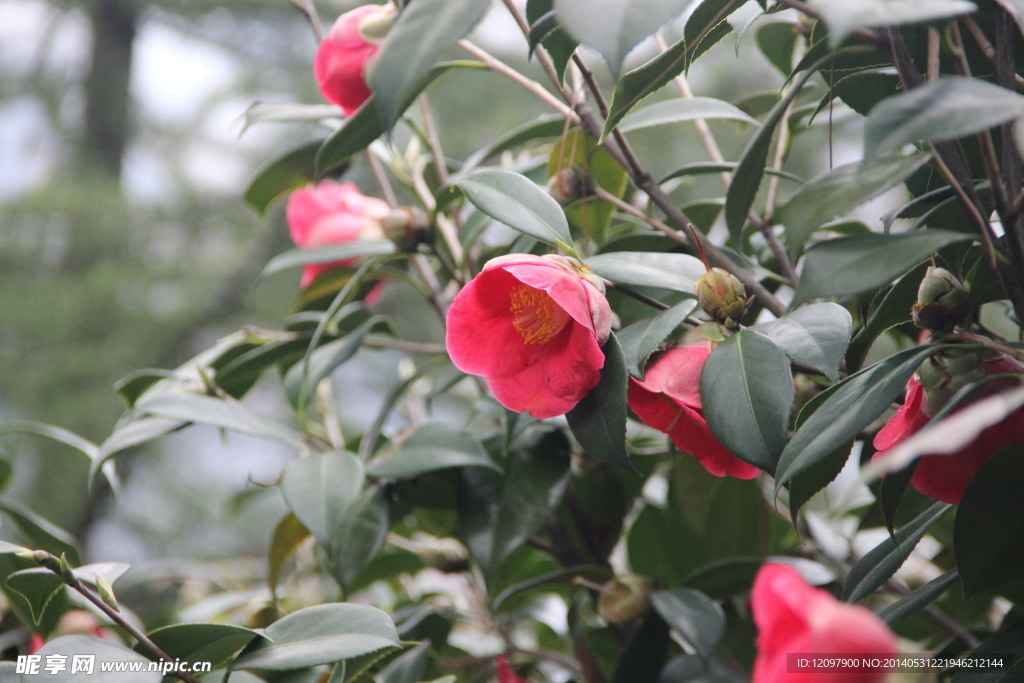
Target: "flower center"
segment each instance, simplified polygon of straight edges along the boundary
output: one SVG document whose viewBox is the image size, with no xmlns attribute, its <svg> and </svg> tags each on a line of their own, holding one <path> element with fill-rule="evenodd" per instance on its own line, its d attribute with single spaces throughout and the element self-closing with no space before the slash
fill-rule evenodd
<svg viewBox="0 0 1024 683">
<path fill-rule="evenodd" d="M 557 305 L 546 291 L 523 285 L 510 291 L 510 311 L 513 317 L 513 325 L 525 344 L 544 344 L 551 340 L 568 324 L 570 317 L 568 313 Z"/>
</svg>

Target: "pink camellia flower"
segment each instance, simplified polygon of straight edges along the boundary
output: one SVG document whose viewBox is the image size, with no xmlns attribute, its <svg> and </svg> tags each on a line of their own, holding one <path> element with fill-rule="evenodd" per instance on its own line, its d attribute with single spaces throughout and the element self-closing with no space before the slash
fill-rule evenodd
<svg viewBox="0 0 1024 683">
<path fill-rule="evenodd" d="M 712 345 L 708 342 L 674 348 L 660 354 L 646 367 L 643 382 L 630 377 L 628 391 L 628 405 L 643 423 L 668 435 L 679 449 L 695 456 L 710 473 L 717 476 L 731 476 L 741 479 L 752 479 L 759 473 L 758 469 L 738 459 L 721 444 L 711 431 L 704 417 L 700 392 L 700 380 L 702 369 L 712 349 Z"/>
<path fill-rule="evenodd" d="M 315 185 L 311 184 L 292 192 L 286 206 L 286 215 L 292 239 L 299 248 L 311 248 L 362 240 L 381 239 L 385 237 L 381 224 L 382 219 L 390 213 L 389 205 L 382 200 L 362 195 L 352 182 L 340 184 L 330 180 L 324 180 Z M 322 272 L 341 265 L 348 265 L 350 260 L 336 262 L 307 264 L 304 269 L 300 286 L 305 287 L 312 283 Z"/>
<path fill-rule="evenodd" d="M 565 257 L 516 254 L 493 259 L 456 295 L 447 315 L 446 347 L 453 363 L 464 372 L 484 376 L 498 401 L 512 411 L 528 410 L 536 418 L 554 417 L 568 412 L 597 384 L 604 361 L 603 345 L 610 333 L 611 312 L 600 281 L 583 266 Z"/>
<path fill-rule="evenodd" d="M 497 679 L 498 683 L 527 683 L 524 678 L 519 677 L 509 665 L 504 655 L 497 656 Z"/>
<path fill-rule="evenodd" d="M 346 117 L 360 107 L 372 94 L 364 79 L 369 62 L 379 51 L 383 38 L 395 17 L 395 8 L 383 5 L 366 5 L 342 14 L 336 21 L 317 50 L 314 63 L 314 75 L 323 96 L 327 101 L 341 107 Z"/>
<path fill-rule="evenodd" d="M 883 669 L 870 670 L 866 668 L 819 670 L 800 669 L 796 661 L 789 661 L 801 655 L 869 655 L 880 658 L 897 653 L 896 637 L 879 618 L 866 608 L 840 602 L 826 591 L 809 586 L 795 569 L 787 565 L 767 564 L 760 569 L 754 581 L 751 603 L 754 621 L 759 631 L 757 642 L 758 654 L 754 664 L 753 683 L 872 683 L 880 680 L 887 674 Z"/>
<path fill-rule="evenodd" d="M 910 481 L 911 485 L 923 494 L 936 500 L 955 504 L 959 503 L 970 480 L 985 461 L 998 450 L 1024 439 L 1024 408 L 1020 408 L 1000 422 L 985 429 L 969 444 L 956 452 L 945 454 L 925 455 L 919 461 Z M 872 458 L 878 458 L 928 424 L 934 411 L 928 410 L 926 390 L 915 376 L 907 384 L 905 401 L 896 413 L 876 435 L 873 444 L 878 451 Z M 1006 374 L 1024 374 L 1024 367 L 1013 359 L 1005 356 L 993 359 L 986 359 L 981 362 L 981 375 Z M 982 390 L 980 398 L 1019 384 L 1012 380 L 995 380 Z"/>
</svg>

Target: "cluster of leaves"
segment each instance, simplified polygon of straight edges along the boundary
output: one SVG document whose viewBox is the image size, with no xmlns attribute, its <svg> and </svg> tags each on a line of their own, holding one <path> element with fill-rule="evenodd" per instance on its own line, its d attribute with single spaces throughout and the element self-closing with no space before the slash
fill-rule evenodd
<svg viewBox="0 0 1024 683">
<path fill-rule="evenodd" d="M 261 212 L 284 193 L 314 178 L 340 174 L 359 158 L 376 167 L 386 197 L 396 182 L 431 215 L 428 239 L 414 242 L 367 241 L 287 252 L 267 265 L 266 274 L 309 263 L 354 259 L 305 289 L 279 331 L 241 331 L 173 371 L 136 371 L 117 387 L 129 409 L 108 440 L 98 445 L 38 423 L 7 426 L 61 440 L 89 457 L 95 477 L 113 477 L 112 465 L 139 445 L 195 423 L 279 441 L 297 453 L 277 483 L 289 511 L 268 534 L 267 609 L 249 624 L 174 624 L 145 634 L 172 658 L 213 662 L 238 680 L 312 680 L 330 669 L 330 680 L 418 681 L 458 672 L 460 680 L 487 677 L 502 651 L 524 675 L 589 681 L 741 679 L 752 663 L 754 632 L 744 601 L 756 570 L 770 557 L 788 556 L 853 601 L 864 600 L 911 642 L 947 653 L 1024 653 L 1019 637 L 1024 444 L 1013 445 L 984 464 L 955 512 L 908 489 L 909 469 L 871 483 L 870 506 L 841 480 L 828 507 L 818 496 L 850 462 L 869 459 L 872 435 L 922 361 L 964 338 L 920 345 L 910 312 L 928 262 L 941 263 L 970 287 L 970 319 L 1018 340 L 1024 305 L 1024 224 L 1020 218 L 1023 97 L 1017 91 L 1024 7 L 1010 0 L 850 0 L 766 1 L 698 0 L 680 26 L 683 34 L 643 64 L 627 69 L 627 54 L 692 4 L 681 0 L 528 0 L 525 17 L 505 3 L 524 27 L 524 45 L 551 79 L 544 87 L 463 39 L 490 6 L 478 0 L 417 0 L 404 7 L 369 75 L 374 96 L 328 136 L 273 161 L 252 183 L 246 199 Z M 495 254 L 557 252 L 579 258 L 610 284 L 609 299 L 620 323 L 606 345 L 601 383 L 563 421 L 540 421 L 505 411 L 449 363 L 439 342 L 402 323 L 412 308 L 442 315 L 453 294 Z M 720 342 L 705 365 L 700 390 L 708 423 L 728 450 L 766 474 L 753 482 L 713 477 L 655 433 L 627 419 L 627 377 L 642 377 L 647 358 L 695 324 L 694 282 L 704 272 L 689 227 L 699 229 L 710 262 L 741 277 L 753 299 L 741 331 Z M 446 158 L 424 94 L 434 81 L 466 69 L 489 69 L 551 105 L 556 114 L 527 121 L 464 160 Z M 692 65 L 729 35 L 782 77 L 782 88 L 732 101 L 692 96 L 684 79 Z M 69 604 L 62 578 L 9 544 L 0 557 L 11 607 L 25 623 L 48 636 Z M 339 408 L 361 398 L 358 388 L 334 385 L 334 372 L 362 352 L 401 355 L 408 369 L 380 401 L 375 419 L 355 434 L 339 428 Z M 799 175 L 802 138 L 829 126 L 833 115 L 864 117 L 863 149 L 857 160 L 807 180 Z M 712 161 L 683 164 L 655 179 L 630 141 L 637 132 L 657 128 L 664 137 L 696 121 Z M 70 574 L 113 582 L 126 567 L 80 565 L 76 545 L 37 512 L 2 504 L 26 546 L 65 556 Z M 892 578 L 927 534 L 943 549 L 930 559 L 931 580 L 909 587 Z M 277 377 L 290 414 L 263 415 L 242 400 L 261 377 Z M 734 162 L 723 159 L 707 121 L 720 119 L 746 141 Z M 905 198 L 874 224 L 864 224 L 860 205 L 897 186 Z M 289 582 L 307 574 L 330 576 L 335 589 L 305 603 Z M 437 577 L 437 570 L 459 578 L 454 596 L 408 589 L 413 577 Z M 567 168 L 582 179 L 580 196 L 553 198 L 543 185 Z M 615 80 L 608 97 L 576 48 L 596 49 Z M 253 119 L 324 117 L 319 107 L 254 110 Z M 853 553 L 856 531 L 884 527 L 890 532 L 862 558 Z M 96 641 L 66 636 L 46 646 L 60 652 L 96 652 Z M 362 302 L 376 281 L 387 282 L 400 308 Z M 392 150 L 409 137 L 430 155 L 412 160 Z M 458 44 L 475 60 L 438 61 Z M 497 639 L 482 649 L 467 643 L 466 631 Z M 103 657 L 125 659 L 125 647 L 108 642 Z M 696 181 L 709 173 L 723 176 L 717 191 Z M 549 618 L 552 602 L 566 617 Z"/>
</svg>

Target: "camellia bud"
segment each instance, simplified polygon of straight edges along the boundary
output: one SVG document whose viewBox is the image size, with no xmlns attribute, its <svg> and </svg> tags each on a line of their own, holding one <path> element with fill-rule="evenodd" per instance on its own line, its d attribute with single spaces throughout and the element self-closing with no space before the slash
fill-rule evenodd
<svg viewBox="0 0 1024 683">
<path fill-rule="evenodd" d="M 967 311 L 969 296 L 967 288 L 947 270 L 939 267 L 931 266 L 927 270 L 918 290 L 918 300 L 912 308 L 912 317 L 915 325 L 923 329 L 936 332 L 949 332 L 964 321 Z"/>
<path fill-rule="evenodd" d="M 650 587 L 642 577 L 631 575 L 613 579 L 602 586 L 598 599 L 598 612 L 601 617 L 612 623 L 623 623 L 636 619 L 645 613 L 648 608 Z"/>
<path fill-rule="evenodd" d="M 963 387 L 984 377 L 985 373 L 982 363 L 982 356 L 980 351 L 947 351 L 933 356 L 925 361 L 918 369 L 916 375 L 918 380 L 925 392 L 924 412 L 930 417 L 942 409 L 955 393 Z"/>
<path fill-rule="evenodd" d="M 712 268 L 698 279 L 695 288 L 699 302 L 703 310 L 715 321 L 721 322 L 728 327 L 734 327 L 737 321 L 745 312 L 749 302 L 746 296 L 745 289 L 741 281 L 723 269 L 717 268 Z"/>
<path fill-rule="evenodd" d="M 561 205 L 566 205 L 591 194 L 591 189 L 585 174 L 575 168 L 567 168 L 558 170 L 550 179 L 547 187 L 549 195 Z"/>
<path fill-rule="evenodd" d="M 359 21 L 358 28 L 358 33 L 365 41 L 376 43 L 382 42 L 397 18 L 397 12 L 395 8 L 391 6 L 381 6 L 380 10 L 368 14 Z"/>
<path fill-rule="evenodd" d="M 395 244 L 401 251 L 408 252 L 414 251 L 417 245 L 426 242 L 429 238 L 429 222 L 425 213 L 413 207 L 399 207 L 392 210 L 380 220 L 380 225 L 384 236 Z"/>
</svg>

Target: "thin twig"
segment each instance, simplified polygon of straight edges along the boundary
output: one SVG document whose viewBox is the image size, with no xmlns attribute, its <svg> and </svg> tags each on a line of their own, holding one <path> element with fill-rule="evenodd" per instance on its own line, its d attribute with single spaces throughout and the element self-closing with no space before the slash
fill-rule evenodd
<svg viewBox="0 0 1024 683">
<path fill-rule="evenodd" d="M 322 42 L 324 38 L 324 32 L 318 15 L 312 0 L 290 0 L 292 5 L 304 15 L 308 22 L 318 43 Z"/>
<path fill-rule="evenodd" d="M 42 567 L 57 575 L 66 585 L 80 594 L 145 648 L 162 660 L 176 665 L 180 663 L 179 659 L 172 657 L 152 641 L 147 635 L 137 628 L 116 609 L 109 605 L 97 594 L 80 580 L 69 567 L 62 567 L 61 559 L 52 554 L 42 550 L 35 550 L 32 558 Z M 168 673 L 187 683 L 199 683 L 199 680 L 187 672 L 173 670 Z"/>
</svg>

